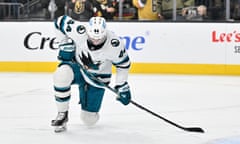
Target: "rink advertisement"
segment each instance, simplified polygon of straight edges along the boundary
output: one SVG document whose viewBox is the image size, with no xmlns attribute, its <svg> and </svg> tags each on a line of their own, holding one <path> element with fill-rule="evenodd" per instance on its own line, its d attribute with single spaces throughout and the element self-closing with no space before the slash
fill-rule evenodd
<svg viewBox="0 0 240 144">
<path fill-rule="evenodd" d="M 196 74 L 219 74 L 240 75 L 240 31 L 237 23 L 167 23 L 163 22 L 155 23 L 143 22 L 139 23 L 123 22 L 119 23 L 113 22 L 108 24 L 108 28 L 120 36 L 123 41 L 132 61 L 131 73 L 173 73 Z M 2 32 L 1 41 L 1 46 L 3 50 L 0 54 L 0 71 L 25 71 L 48 72 L 52 72 L 55 68 L 57 64 L 58 42 L 55 38 L 53 22 L 0 22 L 0 31 Z"/>
</svg>

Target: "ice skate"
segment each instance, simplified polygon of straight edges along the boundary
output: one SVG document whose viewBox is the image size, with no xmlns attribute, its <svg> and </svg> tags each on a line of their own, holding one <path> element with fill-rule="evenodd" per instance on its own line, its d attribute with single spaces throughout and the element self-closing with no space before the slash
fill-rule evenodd
<svg viewBox="0 0 240 144">
<path fill-rule="evenodd" d="M 61 132 L 66 131 L 67 127 L 66 123 L 68 122 L 68 111 L 64 112 L 58 112 L 58 114 L 55 120 L 52 120 L 51 124 L 54 128 L 54 132 L 58 133 Z"/>
</svg>

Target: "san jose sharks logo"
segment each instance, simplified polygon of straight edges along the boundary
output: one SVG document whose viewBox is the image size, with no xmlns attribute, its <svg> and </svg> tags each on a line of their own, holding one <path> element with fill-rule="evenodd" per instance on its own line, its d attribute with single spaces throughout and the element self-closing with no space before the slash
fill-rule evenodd
<svg viewBox="0 0 240 144">
<path fill-rule="evenodd" d="M 88 52 L 86 56 L 82 51 L 80 56 L 80 54 L 78 55 L 83 64 L 86 69 L 100 70 L 99 69 L 99 67 L 101 63 L 101 61 L 96 61 L 94 62 L 90 54 Z"/>
</svg>

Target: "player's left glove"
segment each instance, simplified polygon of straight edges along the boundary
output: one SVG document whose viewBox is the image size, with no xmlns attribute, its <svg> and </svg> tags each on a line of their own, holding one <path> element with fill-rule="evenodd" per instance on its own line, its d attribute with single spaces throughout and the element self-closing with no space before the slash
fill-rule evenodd
<svg viewBox="0 0 240 144">
<path fill-rule="evenodd" d="M 122 104 L 127 105 L 129 104 L 131 99 L 131 95 L 130 88 L 127 82 L 125 82 L 125 83 L 121 85 L 117 85 L 114 87 L 117 91 L 119 95 L 118 94 L 117 100 L 119 100 Z"/>
</svg>

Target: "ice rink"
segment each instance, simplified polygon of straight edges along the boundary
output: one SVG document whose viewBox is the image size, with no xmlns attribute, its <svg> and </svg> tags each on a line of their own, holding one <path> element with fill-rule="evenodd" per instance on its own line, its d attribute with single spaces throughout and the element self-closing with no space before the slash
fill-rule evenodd
<svg viewBox="0 0 240 144">
<path fill-rule="evenodd" d="M 115 96 L 111 91 L 106 91 L 101 110 L 99 123 L 92 127 L 87 127 L 81 122 L 79 114 L 80 108 L 78 104 L 78 93 L 75 85 L 72 88 L 72 94 L 68 127 L 67 131 L 63 133 L 54 133 L 53 129 L 50 125 L 50 121 L 55 117 L 57 113 L 53 94 L 52 73 L 0 73 L 1 86 L 0 93 L 0 143 L 3 144 L 240 144 L 240 76 L 208 76 L 186 75 L 144 75 L 130 74 L 129 81 L 132 92 L 132 99 L 138 103 L 166 118 L 176 123 L 185 127 L 201 127 L 207 132 L 203 133 L 193 133 L 184 131 L 144 111 L 133 105 L 124 106 L 115 100 Z"/>
</svg>

